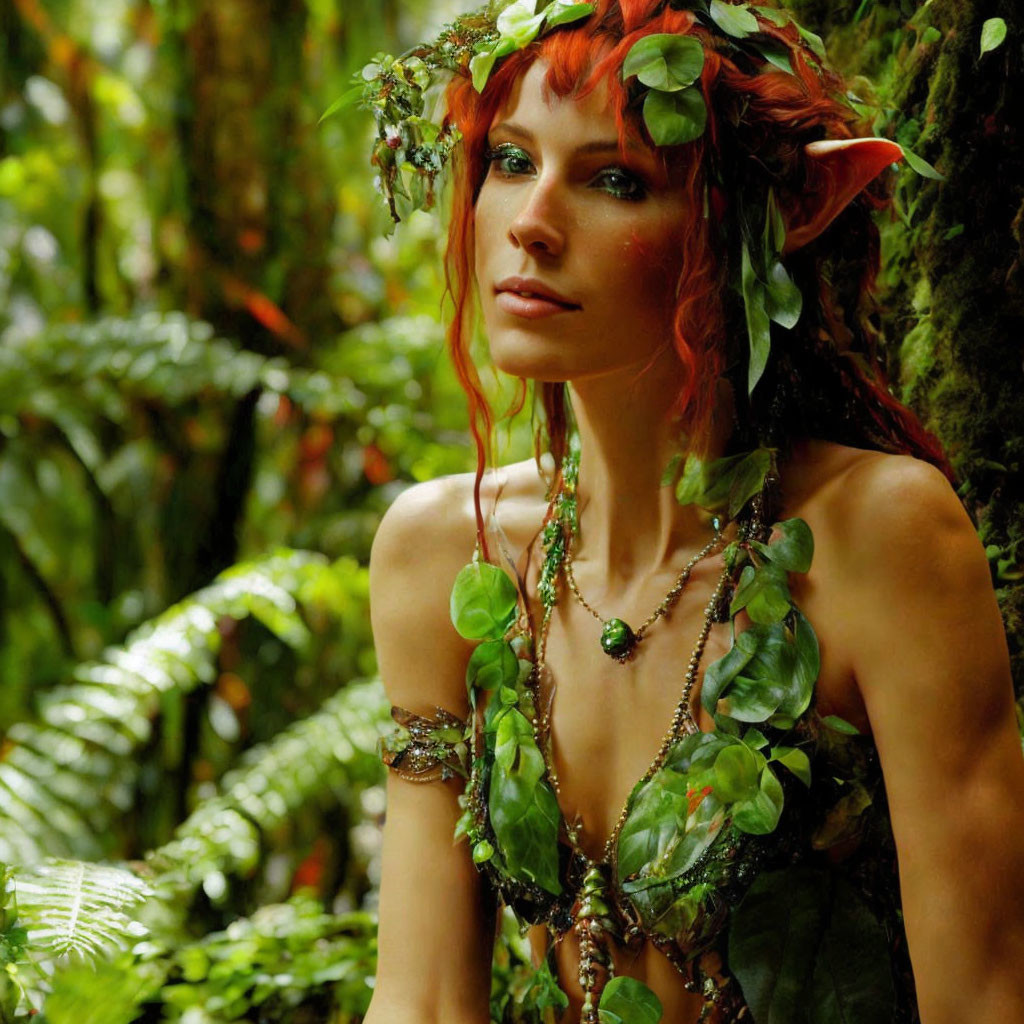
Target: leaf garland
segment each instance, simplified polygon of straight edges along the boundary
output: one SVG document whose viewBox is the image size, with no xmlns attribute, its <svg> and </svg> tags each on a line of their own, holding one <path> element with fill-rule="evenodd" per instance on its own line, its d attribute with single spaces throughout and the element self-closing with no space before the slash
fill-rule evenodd
<svg viewBox="0 0 1024 1024">
<path fill-rule="evenodd" d="M 458 572 L 450 597 L 450 617 L 455 628 L 463 638 L 483 641 L 471 653 L 465 678 L 474 709 L 478 692 L 491 691 L 492 700 L 485 726 L 493 745 L 495 770 L 489 774 L 488 814 L 496 845 L 483 836 L 475 835 L 471 812 L 460 822 L 459 833 L 472 834 L 474 862 L 485 863 L 497 855 L 511 877 L 536 885 L 555 896 L 560 895 L 558 840 L 561 817 L 556 798 L 546 777 L 544 760 L 535 738 L 529 716 L 531 701 L 524 684 L 532 664 L 518 655 L 524 648 L 504 638 L 515 622 L 519 599 L 512 581 L 501 568 L 477 559 Z"/>
<path fill-rule="evenodd" d="M 701 696 L 702 706 L 714 717 L 715 731 L 686 736 L 674 744 L 660 770 L 633 791 L 618 845 L 619 881 L 647 928 L 690 926 L 701 907 L 675 895 L 688 893 L 686 881 L 716 846 L 716 841 L 730 832 L 766 836 L 777 829 L 786 799 L 779 772 L 788 773 L 805 786 L 811 786 L 811 761 L 799 740 L 787 739 L 796 722 L 810 707 L 821 661 L 814 630 L 790 599 L 788 573 L 809 571 L 813 556 L 813 535 L 804 520 L 790 519 L 775 524 L 767 542 L 742 536 L 726 549 L 727 561 L 741 573 L 730 605 L 730 617 L 745 611 L 752 625 L 735 635 L 731 650 L 706 668 Z M 734 515 L 762 488 L 775 460 L 772 449 L 758 449 L 706 463 L 690 457 L 675 490 L 681 501 L 690 501 Z"/>
<path fill-rule="evenodd" d="M 491 775 L 488 810 L 504 861 L 511 875 L 538 885 L 555 896 L 562 892 L 559 879 L 558 844 L 560 813 L 553 790 L 544 778 L 545 767 L 543 757 L 536 743 L 530 721 L 512 705 L 499 715 L 495 747 L 495 770 Z"/>
</svg>

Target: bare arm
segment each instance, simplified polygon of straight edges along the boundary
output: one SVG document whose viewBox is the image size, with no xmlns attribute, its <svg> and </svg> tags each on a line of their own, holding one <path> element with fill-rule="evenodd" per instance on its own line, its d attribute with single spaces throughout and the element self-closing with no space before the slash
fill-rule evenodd
<svg viewBox="0 0 1024 1024">
<path fill-rule="evenodd" d="M 904 458 L 865 463 L 846 489 L 850 529 L 844 549 L 844 575 L 850 582 L 842 611 L 858 684 L 867 707 L 884 774 L 898 852 L 906 928 L 923 1024 L 997 1024 L 1024 1020 L 1024 759 L 1016 726 L 1006 640 L 983 549 L 966 513 L 941 473 L 924 463 Z"/>
<path fill-rule="evenodd" d="M 375 991 L 365 1024 L 488 1024 L 493 920 L 466 842 L 454 843 L 453 832 L 461 811 L 457 802 L 463 780 L 413 784 L 390 772 L 381 882 L 378 968 Z M 450 479 L 418 485 L 403 493 L 386 514 L 373 544 L 370 568 L 371 619 L 381 674 L 391 703 L 430 717 L 438 705 L 464 718 L 468 713 L 464 671 L 471 649 L 455 632 L 448 617 L 448 592 L 457 572 L 472 554 L 473 534 L 461 514 L 457 483 Z"/>
</svg>

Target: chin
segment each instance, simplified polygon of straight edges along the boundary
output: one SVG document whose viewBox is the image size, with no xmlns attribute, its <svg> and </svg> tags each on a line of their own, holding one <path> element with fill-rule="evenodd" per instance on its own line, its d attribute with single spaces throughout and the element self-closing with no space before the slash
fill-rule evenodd
<svg viewBox="0 0 1024 1024">
<path fill-rule="evenodd" d="M 508 338 L 491 336 L 489 347 L 492 364 L 499 370 L 512 376 L 543 382 L 566 382 L 574 376 L 573 367 L 566 365 L 566 349 L 554 338 L 546 338 L 535 335 L 531 337 Z"/>
</svg>

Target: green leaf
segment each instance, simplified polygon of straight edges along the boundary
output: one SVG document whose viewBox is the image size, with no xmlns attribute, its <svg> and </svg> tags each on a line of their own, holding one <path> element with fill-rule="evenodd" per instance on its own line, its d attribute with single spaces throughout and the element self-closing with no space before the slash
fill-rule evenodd
<svg viewBox="0 0 1024 1024">
<path fill-rule="evenodd" d="M 817 57 L 822 61 L 826 60 L 826 49 L 823 41 L 820 36 L 797 23 L 797 27 L 800 35 L 808 44 Z"/>
<path fill-rule="evenodd" d="M 765 296 L 765 310 L 769 318 L 787 329 L 792 329 L 799 320 L 802 309 L 802 294 L 780 260 L 776 259 L 772 264 L 768 274 L 768 281 Z"/>
<path fill-rule="evenodd" d="M 769 760 L 783 765 L 807 786 L 811 786 L 811 767 L 808 755 L 801 749 L 790 747 L 774 747 L 771 751 Z"/>
<path fill-rule="evenodd" d="M 573 2 L 573 0 L 554 0 L 545 10 L 545 29 L 552 29 L 556 27 L 574 22 L 588 16 L 594 12 L 596 6 L 592 3 L 582 2 Z"/>
<path fill-rule="evenodd" d="M 732 822 L 738 829 L 749 834 L 763 835 L 772 833 L 777 826 L 784 803 L 784 797 L 781 785 L 771 769 L 767 767 L 761 773 L 759 792 L 752 798 L 738 802 L 732 808 Z"/>
<path fill-rule="evenodd" d="M 723 32 L 735 38 L 746 38 L 749 34 L 757 32 L 759 27 L 756 17 L 745 5 L 736 5 L 724 3 L 720 0 L 711 0 L 709 11 L 711 17 Z"/>
<path fill-rule="evenodd" d="M 338 111 L 351 106 L 358 102 L 364 92 L 364 85 L 360 84 L 352 87 L 345 92 L 334 101 L 323 113 L 318 120 L 318 125 Z"/>
<path fill-rule="evenodd" d="M 688 813 L 688 777 L 663 767 L 632 796 L 628 815 L 619 836 L 617 870 L 621 880 L 640 874 L 645 867 L 661 858 L 685 826 Z"/>
<path fill-rule="evenodd" d="M 526 1001 L 540 1012 L 549 1007 L 561 1012 L 568 1008 L 569 1002 L 567 995 L 560 988 L 557 978 L 552 974 L 548 960 L 545 958 L 534 974 L 526 994 Z"/>
<path fill-rule="evenodd" d="M 545 18 L 545 12 L 536 13 L 537 0 L 516 0 L 497 15 L 496 27 L 502 40 L 508 39 L 518 49 L 523 49 L 536 37 Z"/>
<path fill-rule="evenodd" d="M 701 136 L 705 129 L 707 114 L 705 103 L 698 87 L 691 86 L 678 92 L 648 91 L 643 104 L 643 118 L 653 143 L 657 146 L 680 145 L 691 141 Z"/>
<path fill-rule="evenodd" d="M 794 631 L 795 663 L 791 676 L 791 684 L 786 698 L 778 709 L 783 713 L 795 717 L 801 716 L 810 704 L 820 671 L 820 649 L 816 635 L 810 623 L 799 610 L 794 608 Z"/>
<path fill-rule="evenodd" d="M 754 750 L 760 750 L 768 744 L 768 740 L 761 731 L 755 728 L 750 728 L 743 733 L 742 740 L 747 746 Z"/>
<path fill-rule="evenodd" d="M 986 19 L 982 27 L 979 56 L 983 56 L 987 52 L 994 50 L 1002 44 L 1007 34 L 1007 26 L 1005 20 L 999 17 Z"/>
<path fill-rule="evenodd" d="M 664 767 L 681 774 L 690 773 L 692 769 L 699 768 L 707 769 L 712 765 L 719 751 L 732 742 L 732 738 L 715 731 L 690 734 L 672 744 L 666 756 Z"/>
<path fill-rule="evenodd" d="M 716 797 L 724 803 L 751 799 L 756 796 L 759 788 L 758 767 L 754 754 L 749 747 L 742 743 L 729 745 L 720 752 L 714 764 L 714 792 Z"/>
<path fill-rule="evenodd" d="M 483 643 L 474 649 L 467 666 L 466 675 L 467 687 L 482 690 L 492 690 L 500 686 L 515 687 L 519 674 L 519 662 L 509 643 L 503 640 L 491 640 Z"/>
<path fill-rule="evenodd" d="M 944 181 L 946 177 L 939 172 L 929 163 L 905 146 L 901 146 L 907 165 L 918 174 L 924 177 L 935 180 Z"/>
<path fill-rule="evenodd" d="M 722 693 L 752 659 L 761 641 L 761 634 L 755 628 L 748 628 L 738 635 L 735 642 L 726 654 L 706 668 L 701 690 L 701 704 L 708 713 L 714 713 Z"/>
<path fill-rule="evenodd" d="M 738 906 L 731 912 L 727 964 L 739 983 L 753 1020 L 757 1022 L 803 1022 L 807 1020 L 806 1005 L 817 945 L 823 929 L 829 903 L 829 881 L 825 872 L 802 868 L 760 873 Z"/>
<path fill-rule="evenodd" d="M 785 27 L 793 19 L 788 12 L 769 7 L 757 5 L 753 5 L 752 9 L 756 11 L 766 20 L 779 27 Z"/>
<path fill-rule="evenodd" d="M 853 1021 L 859 1024 L 888 1024 L 895 1019 L 895 995 L 887 937 L 883 927 L 849 882 L 840 877 L 837 881 L 829 920 L 819 945 L 809 991 L 812 1020 L 823 1023 Z"/>
<path fill-rule="evenodd" d="M 495 64 L 497 60 L 514 52 L 518 48 L 514 41 L 508 38 L 502 38 L 490 49 L 476 54 L 470 61 L 470 69 L 474 88 L 478 93 L 483 91 Z"/>
<path fill-rule="evenodd" d="M 808 572 L 812 563 L 814 547 L 813 535 L 805 520 L 796 517 L 773 524 L 773 531 L 777 530 L 780 535 L 765 546 L 757 549 L 775 565 L 784 570 L 801 573 Z"/>
<path fill-rule="evenodd" d="M 599 1019 L 602 1024 L 658 1024 L 662 1017 L 663 1009 L 660 1001 L 653 991 L 640 981 L 620 974 L 609 981 L 602 992 L 599 1004 Z"/>
<path fill-rule="evenodd" d="M 942 32 L 934 26 L 928 26 L 923 33 L 920 39 L 921 45 L 930 45 L 942 39 Z"/>
<path fill-rule="evenodd" d="M 748 372 L 748 395 L 752 395 L 753 391 L 762 375 L 770 354 L 770 321 L 765 306 L 765 290 L 763 284 L 756 277 L 746 240 L 744 239 L 742 249 L 741 287 L 743 296 L 750 352 Z"/>
<path fill-rule="evenodd" d="M 558 841 L 560 813 L 555 795 L 543 775 L 544 769 L 543 758 L 536 744 L 529 721 L 518 710 L 510 709 L 498 722 L 495 752 L 495 767 L 491 774 L 488 807 L 491 821 L 501 854 L 509 871 L 514 877 L 534 883 L 553 895 L 560 895 Z"/>
<path fill-rule="evenodd" d="M 854 725 L 837 715 L 823 716 L 822 721 L 825 726 L 830 729 L 837 732 L 848 735 L 860 735 L 860 731 Z"/>
<path fill-rule="evenodd" d="M 787 574 L 783 568 L 773 562 L 769 562 L 757 568 L 749 565 L 744 568 L 730 606 L 730 617 L 745 609 L 753 622 L 765 625 L 771 625 L 782 620 L 787 614 L 791 606 Z"/>
<path fill-rule="evenodd" d="M 737 645 L 754 646 L 754 654 L 741 672 L 724 687 L 725 696 L 718 698 L 714 711 L 725 722 L 734 719 L 738 733 L 738 722 L 759 723 L 765 721 L 786 701 L 794 687 L 793 679 L 796 654 L 794 645 L 788 642 L 784 624 L 778 623 L 770 626 L 752 625 L 737 637 Z M 712 675 L 712 683 L 717 686 L 717 681 Z"/>
<path fill-rule="evenodd" d="M 545 767 L 542 755 L 536 744 L 531 724 L 522 713 L 511 708 L 501 719 L 496 730 L 495 766 L 504 772 L 510 774 L 514 773 L 526 782 L 531 784 L 537 782 L 543 775 Z"/>
<path fill-rule="evenodd" d="M 498 56 L 496 50 L 490 50 L 485 52 L 475 54 L 471 59 L 469 65 L 474 89 L 480 94 L 485 87 Z"/>
<path fill-rule="evenodd" d="M 792 75 L 794 73 L 787 48 L 774 42 L 758 40 L 749 43 L 768 62 L 779 69 Z"/>
<path fill-rule="evenodd" d="M 15 879 L 15 891 L 20 924 L 28 927 L 33 952 L 47 956 L 75 956 L 90 960 L 97 959 L 114 948 L 130 946 L 149 933 L 129 912 L 153 894 L 150 886 L 135 874 L 121 868 L 78 861 L 48 859 L 44 863 L 20 869 Z"/>
<path fill-rule="evenodd" d="M 517 609 L 517 593 L 514 585 L 503 569 L 479 560 L 466 566 L 457 575 L 450 597 L 450 618 L 458 633 L 466 639 L 501 639 L 515 620 Z"/>
<path fill-rule="evenodd" d="M 760 448 L 750 452 L 729 456 L 705 463 L 693 456 L 689 456 L 676 489 L 677 500 L 682 504 L 696 504 L 709 510 L 725 510 L 728 518 L 734 518 L 750 498 L 763 489 L 765 477 L 771 466 L 771 449 Z"/>
<path fill-rule="evenodd" d="M 704 51 L 699 41 L 691 36 L 672 34 L 652 34 L 643 37 L 632 46 L 623 63 L 622 76 L 624 80 L 635 75 L 641 83 L 661 92 L 675 92 L 692 85 L 699 77 L 704 65 Z"/>
</svg>

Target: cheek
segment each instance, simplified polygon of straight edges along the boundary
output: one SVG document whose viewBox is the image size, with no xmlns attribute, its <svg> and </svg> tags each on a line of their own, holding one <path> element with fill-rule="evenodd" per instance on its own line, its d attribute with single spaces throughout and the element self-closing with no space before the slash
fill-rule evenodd
<svg viewBox="0 0 1024 1024">
<path fill-rule="evenodd" d="M 659 307 L 674 306 L 676 287 L 682 267 L 681 245 L 678 234 L 661 231 L 656 234 L 642 232 L 634 229 L 620 250 L 624 280 L 628 280 L 637 301 L 642 301 L 644 305 Z"/>
</svg>

